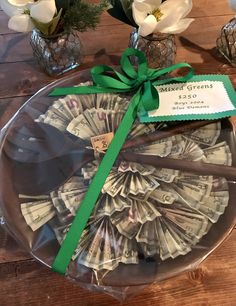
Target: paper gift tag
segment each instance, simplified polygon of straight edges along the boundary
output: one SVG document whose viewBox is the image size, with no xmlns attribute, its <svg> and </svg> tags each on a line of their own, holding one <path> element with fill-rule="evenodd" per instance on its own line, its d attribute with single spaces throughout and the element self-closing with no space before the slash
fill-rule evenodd
<svg viewBox="0 0 236 306">
<path fill-rule="evenodd" d="M 140 116 L 140 122 L 146 122 L 167 121 L 186 120 L 219 119 L 225 117 L 236 115 L 236 94 L 229 77 L 225 75 L 199 75 L 193 77 L 191 80 L 185 83 L 173 83 L 165 85 L 155 86 L 159 94 L 159 108 L 155 110 L 145 113 Z"/>
</svg>

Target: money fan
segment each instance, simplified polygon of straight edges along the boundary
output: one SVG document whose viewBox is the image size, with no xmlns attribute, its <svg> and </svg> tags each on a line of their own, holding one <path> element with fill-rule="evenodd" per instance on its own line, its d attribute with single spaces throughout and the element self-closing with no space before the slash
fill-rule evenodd
<svg viewBox="0 0 236 306">
<path fill-rule="evenodd" d="M 235 169 L 235 136 L 230 121 L 225 119 L 221 121 L 202 121 L 179 123 L 168 125 L 164 123 L 141 124 L 136 121 L 123 148 L 104 185 L 100 196 L 80 240 L 67 272 L 67 276 L 85 285 L 124 287 L 147 284 L 164 279 L 194 268 L 223 241 L 234 225 L 236 212 L 234 203 L 235 191 L 234 183 Z M 16 239 L 36 258 L 51 268 L 54 259 L 103 156 L 126 110 L 130 97 L 116 94 L 71 95 L 57 99 L 47 96 L 54 86 L 76 85 L 88 80 L 88 73 L 84 72 L 79 75 L 58 81 L 43 89 L 27 102 L 2 131 L 0 164 L 1 168 L 1 206 L 7 227 Z"/>
</svg>

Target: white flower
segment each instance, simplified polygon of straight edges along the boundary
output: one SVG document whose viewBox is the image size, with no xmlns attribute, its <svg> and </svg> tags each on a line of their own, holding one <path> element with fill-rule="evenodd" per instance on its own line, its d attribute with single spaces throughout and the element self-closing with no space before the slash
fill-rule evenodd
<svg viewBox="0 0 236 306">
<path fill-rule="evenodd" d="M 29 1 L 23 0 L 0 0 L 0 5 L 3 10 L 7 15 L 11 17 L 8 23 L 8 27 L 13 30 L 20 32 L 26 32 L 31 31 L 34 27 L 34 25 L 31 18 L 32 18 L 39 22 L 44 23 L 49 23 L 54 17 L 56 13 L 56 9 L 55 0 L 40 0 L 36 2 Z"/>
<path fill-rule="evenodd" d="M 27 14 L 19 14 L 21 15 L 16 15 L 11 17 L 9 20 L 8 24 L 8 28 L 14 30 L 14 31 L 23 32 L 28 32 L 33 30 L 34 26 L 33 22 L 31 20 L 30 16 Z"/>
<path fill-rule="evenodd" d="M 13 15 L 21 14 L 24 8 L 25 9 L 28 7 L 24 6 L 25 7 L 13 5 L 7 0 L 0 0 L 0 6 L 3 11 L 10 17 L 15 16 Z"/>
<path fill-rule="evenodd" d="M 51 21 L 56 13 L 56 9 L 55 0 L 40 0 L 31 5 L 30 12 L 31 17 L 43 23 L 47 23 Z"/>
<path fill-rule="evenodd" d="M 236 12 L 236 0 L 228 0 L 229 2 L 229 4 L 232 10 Z"/>
<path fill-rule="evenodd" d="M 14 6 L 20 6 L 18 7 L 22 6 L 26 6 L 30 3 L 34 3 L 34 1 L 32 0 L 33 1 L 23 0 L 8 0 L 9 3 Z"/>
<path fill-rule="evenodd" d="M 162 3 L 162 0 L 134 0 L 132 7 L 133 16 L 134 20 L 139 27 L 139 34 L 142 36 L 146 36 L 150 34 L 159 32 L 162 33 L 166 33 L 175 34 L 183 32 L 191 23 L 195 19 L 189 18 L 183 18 L 188 15 L 192 8 L 192 0 L 168 0 Z"/>
</svg>

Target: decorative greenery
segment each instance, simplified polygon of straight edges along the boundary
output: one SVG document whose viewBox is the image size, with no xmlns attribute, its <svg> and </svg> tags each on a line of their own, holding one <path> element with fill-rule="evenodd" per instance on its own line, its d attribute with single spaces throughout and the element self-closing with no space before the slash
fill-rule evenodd
<svg viewBox="0 0 236 306">
<path fill-rule="evenodd" d="M 95 28 L 98 23 L 99 22 L 101 13 L 106 9 L 107 9 L 108 4 L 106 0 L 101 1 L 100 4 L 94 5 L 96 4 L 91 4 L 86 1 L 80 0 L 69 1 L 63 0 L 59 0 L 61 3 L 61 8 L 63 8 L 64 6 L 63 26 L 64 30 L 67 30 L 74 29 L 78 31 L 83 32 L 90 28 L 95 30 Z M 65 8 L 65 2 L 67 2 L 67 7 Z"/>
</svg>

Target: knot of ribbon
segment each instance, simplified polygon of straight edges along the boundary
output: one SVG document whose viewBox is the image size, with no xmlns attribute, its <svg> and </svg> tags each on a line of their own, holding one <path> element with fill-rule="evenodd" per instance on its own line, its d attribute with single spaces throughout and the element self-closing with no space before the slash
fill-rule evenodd
<svg viewBox="0 0 236 306">
<path fill-rule="evenodd" d="M 179 63 L 163 69 L 152 69 L 148 67 L 145 55 L 141 51 L 131 48 L 127 48 L 123 53 L 120 62 L 120 72 L 111 67 L 104 65 L 95 66 L 91 70 L 91 74 L 94 85 L 90 86 L 67 87 L 55 88 L 48 96 L 56 96 L 72 94 L 118 93 L 129 93 L 133 94 L 127 110 L 102 160 L 85 196 L 78 209 L 75 217 L 66 236 L 52 265 L 52 270 L 64 275 L 77 246 L 82 233 L 93 210 L 105 182 L 116 159 L 137 116 L 138 112 L 147 111 L 158 109 L 159 105 L 159 95 L 155 86 L 166 84 L 173 82 L 186 82 L 193 76 L 194 72 L 192 67 L 186 63 Z M 187 74 L 181 77 L 166 77 L 166 75 L 180 68 L 188 68 L 189 70 Z M 138 61 L 137 68 L 133 66 L 130 60 L 130 56 L 136 56 Z"/>
<path fill-rule="evenodd" d="M 120 72 L 111 67 L 104 65 L 100 65 L 96 66 L 91 69 L 91 75 L 94 85 L 92 86 L 67 87 L 54 89 L 50 94 L 50 96 L 73 94 L 105 93 L 120 92 L 129 92 L 139 94 L 139 103 L 138 108 L 147 112 L 159 108 L 159 94 L 155 87 L 156 86 L 166 84 L 173 82 L 185 82 L 191 78 L 194 74 L 193 68 L 188 63 L 180 63 L 161 69 L 154 69 L 148 68 L 146 57 L 143 52 L 132 48 L 127 48 L 122 54 L 120 62 Z M 188 68 L 189 70 L 185 76 L 181 77 L 164 78 L 160 79 L 160 77 L 165 77 L 167 74 L 181 68 Z M 137 68 L 133 66 L 130 60 L 130 56 L 137 57 L 137 61 L 138 63 Z"/>
</svg>

